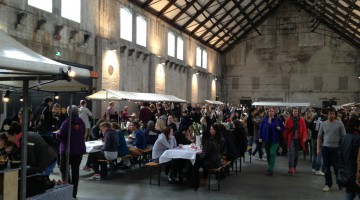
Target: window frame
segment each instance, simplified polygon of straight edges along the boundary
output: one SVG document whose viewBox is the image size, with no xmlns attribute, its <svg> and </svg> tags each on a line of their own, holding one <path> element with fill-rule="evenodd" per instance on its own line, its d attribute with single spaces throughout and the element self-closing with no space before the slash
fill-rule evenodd
<svg viewBox="0 0 360 200">
<path fill-rule="evenodd" d="M 176 58 L 183 61 L 184 59 L 184 41 L 182 37 L 181 36 L 177 36 L 176 39 Z M 179 48 L 179 39 L 181 40 L 182 44 L 182 46 L 180 50 Z M 179 52 L 181 52 L 181 59 L 179 56 Z"/>
<path fill-rule="evenodd" d="M 136 44 L 144 47 L 147 47 L 147 35 L 148 31 L 147 29 L 148 25 L 147 21 L 145 17 L 141 15 L 136 15 L 136 21 L 135 19 L 136 23 Z M 145 35 L 143 40 L 145 40 L 145 44 L 140 44 L 139 39 L 139 35 L 142 35 L 140 31 L 139 33 L 138 23 L 138 19 L 143 20 L 145 24 Z"/>
<path fill-rule="evenodd" d="M 132 10 L 126 7 L 122 7 L 124 6 L 120 7 L 120 38 L 127 41 L 132 42 L 133 42 L 133 15 L 134 17 Z M 126 12 L 130 13 L 130 18 L 123 19 L 122 14 L 122 10 L 126 11 Z M 131 19 L 130 23 L 127 23 L 123 25 L 123 22 L 129 21 L 126 19 Z M 125 32 L 125 30 L 129 30 L 131 32 L 129 33 Z M 126 29 L 125 28 L 126 26 L 130 26 L 130 28 Z M 124 35 L 121 34 L 123 33 Z M 130 38 L 129 36 L 130 34 Z"/>
<path fill-rule="evenodd" d="M 168 56 L 176 58 L 176 34 L 175 36 L 174 32 L 170 31 L 168 31 L 167 36 L 167 54 Z M 170 42 L 170 37 L 168 36 L 172 35 L 173 37 L 173 41 L 171 41 Z M 171 50 L 173 50 L 173 52 L 171 52 L 173 54 L 170 54 L 170 49 Z M 172 42 L 173 47 L 171 49 L 171 42 Z"/>
</svg>

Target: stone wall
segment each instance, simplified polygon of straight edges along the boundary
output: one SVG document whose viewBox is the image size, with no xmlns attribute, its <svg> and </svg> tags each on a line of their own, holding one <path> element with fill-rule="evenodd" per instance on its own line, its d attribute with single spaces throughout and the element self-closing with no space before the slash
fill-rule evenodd
<svg viewBox="0 0 360 200">
<path fill-rule="evenodd" d="M 277 12 L 258 28 L 261 34 L 255 33 L 251 34 L 225 55 L 226 66 L 223 70 L 224 76 L 222 83 L 223 100 L 238 105 L 240 99 L 245 99 L 257 101 L 311 102 L 311 105 L 321 106 L 323 101 L 336 98 L 337 105 L 360 100 L 359 92 L 360 86 L 359 73 L 360 55 L 359 51 L 324 25 L 320 25 L 313 33 L 310 28 L 313 17 L 298 9 L 290 3 L 285 3 Z"/>
</svg>

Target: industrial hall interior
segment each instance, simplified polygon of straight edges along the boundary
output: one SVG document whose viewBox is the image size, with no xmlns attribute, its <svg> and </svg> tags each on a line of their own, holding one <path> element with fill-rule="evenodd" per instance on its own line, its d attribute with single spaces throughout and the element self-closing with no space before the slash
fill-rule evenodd
<svg viewBox="0 0 360 200">
<path fill-rule="evenodd" d="M 178 199 L 315 200 L 347 200 L 360 199 L 360 0 L 0 0 L 0 199 L 9 200 L 97 200 Z"/>
</svg>

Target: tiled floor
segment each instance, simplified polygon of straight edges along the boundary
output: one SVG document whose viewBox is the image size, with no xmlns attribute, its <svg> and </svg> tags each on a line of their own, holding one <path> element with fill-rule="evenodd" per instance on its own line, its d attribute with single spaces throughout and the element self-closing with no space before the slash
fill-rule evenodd
<svg viewBox="0 0 360 200">
<path fill-rule="evenodd" d="M 98 181 L 88 181 L 87 178 L 92 174 L 87 172 L 81 171 L 80 176 L 78 199 L 83 200 L 97 200 L 104 199 L 109 200 L 124 199 L 128 200 L 149 199 L 159 200 L 164 199 L 168 200 L 177 199 L 184 199 L 188 200 L 195 199 L 199 200 L 204 199 L 219 199 L 223 200 L 228 199 L 236 199 L 253 200 L 251 199 L 302 200 L 308 199 L 315 200 L 339 200 L 344 198 L 344 190 L 339 191 L 335 185 L 330 192 L 323 192 L 322 189 L 324 185 L 324 177 L 315 175 L 311 171 L 310 160 L 304 161 L 300 159 L 297 175 L 289 175 L 287 172 L 287 157 L 278 157 L 275 168 L 274 175 L 271 177 L 265 175 L 266 166 L 266 162 L 256 159 L 252 159 L 252 163 L 249 163 L 249 157 L 246 158 L 247 163 L 243 163 L 242 172 L 236 176 L 232 175 L 225 178 L 221 183 L 221 191 L 208 191 L 206 187 L 200 187 L 197 192 L 186 186 L 170 185 L 167 181 L 166 176 L 162 172 L 161 182 L 161 186 L 149 185 L 149 176 L 150 170 L 145 168 L 139 170 L 138 166 L 130 170 L 125 171 L 121 170 L 115 171 L 114 176 L 109 179 Z M 51 178 L 59 179 L 59 172 L 57 168 Z M 212 180 L 212 186 L 216 188 L 216 182 Z M 84 156 L 83 165 L 86 160 L 86 156 Z"/>
</svg>

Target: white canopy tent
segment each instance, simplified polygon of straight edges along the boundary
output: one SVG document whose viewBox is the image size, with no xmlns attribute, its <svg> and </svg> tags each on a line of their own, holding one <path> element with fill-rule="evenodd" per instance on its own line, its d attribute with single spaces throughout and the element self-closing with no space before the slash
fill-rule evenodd
<svg viewBox="0 0 360 200">
<path fill-rule="evenodd" d="M 310 107 L 310 103 L 297 103 L 281 102 L 255 102 L 251 104 L 254 106 L 268 106 L 285 107 Z"/>
<path fill-rule="evenodd" d="M 360 106 L 360 103 L 353 102 L 351 103 L 347 103 L 340 106 L 341 107 L 356 107 Z"/>
<path fill-rule="evenodd" d="M 23 110 L 28 110 L 29 106 L 29 91 L 30 83 L 42 85 L 39 82 L 46 80 L 52 82 L 56 80 L 71 80 L 69 74 L 70 71 L 75 72 L 75 78 L 91 78 L 92 73 L 88 69 L 84 69 L 76 67 L 65 65 L 47 58 L 37 53 L 18 42 L 2 30 L 0 28 L 0 85 L 4 86 L 0 88 L 0 90 L 7 90 L 7 88 L 16 87 L 22 87 L 23 97 L 24 97 L 23 104 Z M 21 140 L 21 168 L 20 199 L 25 199 L 27 167 L 27 138 L 28 126 L 27 128 L 28 120 L 28 112 L 23 112 L 23 136 Z M 66 172 L 68 175 L 69 169 L 69 156 L 67 156 Z M 68 144 L 67 155 L 70 151 L 70 137 L 68 137 Z M 69 123 L 68 135 L 71 131 L 71 123 Z M 70 100 L 70 104 L 72 104 L 72 97 Z M 66 83 L 63 81 L 62 86 Z M 71 122 L 71 116 L 69 116 L 70 120 Z"/>
<path fill-rule="evenodd" d="M 172 95 L 168 95 L 152 93 L 148 93 L 130 92 L 125 91 L 109 90 L 102 90 L 86 97 L 87 99 L 94 100 L 119 100 L 119 101 L 123 100 L 140 101 L 157 102 L 162 101 L 178 103 L 186 103 L 186 101 L 177 97 Z"/>
<path fill-rule="evenodd" d="M 226 104 L 220 101 L 209 100 L 205 100 L 205 102 L 210 104 L 221 105 Z"/>
</svg>

